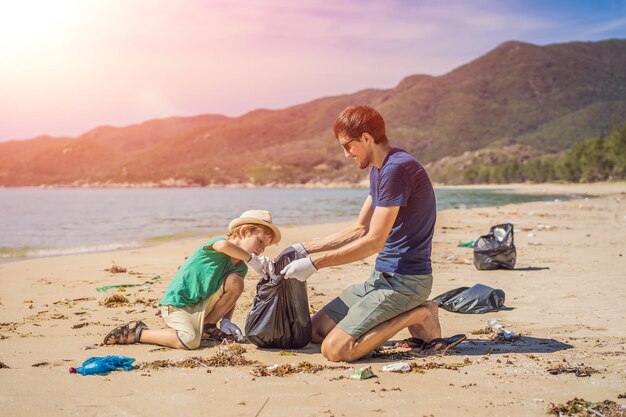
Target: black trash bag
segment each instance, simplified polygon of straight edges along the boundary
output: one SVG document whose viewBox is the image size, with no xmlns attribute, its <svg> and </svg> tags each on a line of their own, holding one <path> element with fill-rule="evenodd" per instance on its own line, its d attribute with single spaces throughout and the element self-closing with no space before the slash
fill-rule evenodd
<svg viewBox="0 0 626 417">
<path fill-rule="evenodd" d="M 478 238 L 473 247 L 474 258 L 473 262 L 478 270 L 509 269 L 513 269 L 516 261 L 516 250 L 514 243 L 513 225 L 510 223 L 490 227 L 488 234 Z"/>
<path fill-rule="evenodd" d="M 265 276 L 257 283 L 257 292 L 245 324 L 245 332 L 247 339 L 258 347 L 265 348 L 298 349 L 306 346 L 312 338 L 312 331 L 306 283 L 295 279 L 286 279 L 278 273 L 292 261 L 301 257 L 295 250 L 288 248 L 280 254 L 274 261 L 274 270 L 278 275 L 273 277 Z"/>
<path fill-rule="evenodd" d="M 434 298 L 433 302 L 437 303 L 442 308 L 451 312 L 480 314 L 499 310 L 504 307 L 505 295 L 504 291 L 500 289 L 495 289 L 485 285 L 477 284 L 472 287 L 463 287 L 448 291 Z"/>
</svg>

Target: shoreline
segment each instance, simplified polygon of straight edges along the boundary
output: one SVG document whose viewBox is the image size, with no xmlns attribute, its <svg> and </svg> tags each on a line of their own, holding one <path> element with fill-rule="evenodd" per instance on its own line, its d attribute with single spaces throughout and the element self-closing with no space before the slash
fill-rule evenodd
<svg viewBox="0 0 626 417">
<path fill-rule="evenodd" d="M 464 332 L 469 338 L 444 356 L 422 357 L 400 356 L 400 351 L 369 357 L 352 364 L 333 364 L 322 357 L 319 345 L 311 344 L 300 350 L 259 349 L 246 343 L 244 357 L 264 365 L 306 363 L 328 367 L 314 373 L 297 373 L 279 377 L 250 375 L 255 365 L 217 367 L 140 369 L 94 378 L 68 374 L 68 367 L 79 365 L 90 356 L 126 355 L 143 364 L 158 360 L 176 361 L 196 357 L 207 359 L 220 352 L 220 345 L 204 341 L 199 351 L 174 350 L 150 345 L 106 346 L 98 345 L 111 328 L 132 320 L 144 320 L 151 329 L 164 327 L 156 304 L 182 261 L 202 243 L 194 238 L 173 240 L 147 247 L 109 252 L 49 257 L 0 264 L 0 362 L 7 367 L 0 370 L 0 383 L 5 389 L 0 398 L 0 406 L 15 417 L 45 414 L 50 417 L 72 414 L 106 415 L 191 414 L 202 407 L 222 416 L 254 415 L 264 403 L 264 413 L 281 417 L 296 415 L 398 415 L 545 416 L 549 403 L 560 404 L 576 397 L 595 402 L 609 400 L 624 404 L 617 396 L 623 392 L 626 339 L 622 330 L 626 309 L 623 300 L 626 259 L 623 243 L 626 226 L 626 184 L 614 193 L 589 187 L 587 194 L 602 193 L 601 197 L 566 201 L 544 201 L 471 209 L 450 209 L 439 212 L 433 244 L 433 297 L 451 289 L 478 283 L 505 290 L 507 310 L 484 314 L 457 314 L 439 310 L 444 337 Z M 477 271 L 472 264 L 472 250 L 457 245 L 486 233 L 490 226 L 508 221 L 514 223 L 517 262 L 515 270 Z M 307 283 L 311 312 L 318 310 L 347 286 L 367 279 L 374 262 L 374 256 L 363 260 L 318 271 Z M 265 250 L 268 257 L 276 256 L 285 246 L 335 232 L 341 223 L 281 227 L 283 241 Z M 242 328 L 256 291 L 257 276 L 250 273 L 232 319 Z M 485 320 L 496 318 L 521 337 L 513 342 L 498 342 L 485 332 Z M 423 370 L 400 374 L 382 372 L 382 366 L 400 361 L 417 364 Z M 548 369 L 584 367 L 594 370 L 589 377 L 580 378 L 571 373 L 552 375 Z M 119 291 L 97 292 L 95 288 L 113 284 L 142 284 L 158 275 L 161 280 Z M 377 377 L 360 381 L 349 379 L 352 371 L 369 365 Z M 128 304 L 104 307 L 105 298 L 115 294 L 128 298 Z M 129 272 L 116 274 L 105 271 L 113 260 Z M 392 338 L 398 341 L 410 336 L 405 329 Z"/>
<path fill-rule="evenodd" d="M 98 243 L 74 246 L 38 247 L 0 247 L 0 264 L 25 261 L 34 259 L 81 254 L 102 253 L 108 253 L 117 251 L 151 247 L 165 241 L 171 241 L 191 239 L 199 239 L 203 236 L 212 236 L 219 233 L 224 233 L 224 229 L 214 228 L 205 231 L 195 232 L 184 232 L 146 238 L 141 241 Z M 595 183 L 592 187 L 587 184 L 557 184 L 553 183 L 535 184 L 479 185 L 449 186 L 435 185 L 435 189 L 452 190 L 501 190 L 514 193 L 532 195 L 552 195 L 571 196 L 583 198 L 590 198 L 619 192 L 626 187 L 626 182 L 605 182 L 601 183 Z M 338 222 L 324 222 L 319 224 L 345 223 L 340 221 Z M 235 188 L 233 187 L 205 187 L 209 188 Z M 285 227 L 298 227 L 296 223 Z M 39 187 L 14 187 L 18 188 L 41 188 Z M 303 223 L 303 225 L 315 224 L 319 223 Z M 293 187 L 298 190 L 304 187 Z M 262 188 L 273 188 L 271 187 L 258 187 Z"/>
</svg>

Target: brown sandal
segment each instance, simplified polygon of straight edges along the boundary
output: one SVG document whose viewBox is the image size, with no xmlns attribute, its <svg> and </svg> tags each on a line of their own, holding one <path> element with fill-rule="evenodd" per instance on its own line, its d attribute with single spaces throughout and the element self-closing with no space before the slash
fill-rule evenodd
<svg viewBox="0 0 626 417">
<path fill-rule="evenodd" d="M 140 321 L 133 321 L 118 327 L 111 331 L 103 340 L 103 344 L 107 345 L 107 340 L 112 337 L 114 338 L 115 342 L 109 345 L 117 344 L 121 344 L 123 345 L 133 343 L 139 343 L 140 338 L 143 330 L 148 328 L 144 322 Z M 128 336 L 132 333 L 130 332 L 134 332 L 134 342 L 128 342 Z"/>
<path fill-rule="evenodd" d="M 235 341 L 234 337 L 224 332 L 215 325 L 204 325 L 203 330 L 203 334 L 206 335 L 206 338 L 214 341 L 221 342 L 225 340 L 231 341 Z"/>
</svg>

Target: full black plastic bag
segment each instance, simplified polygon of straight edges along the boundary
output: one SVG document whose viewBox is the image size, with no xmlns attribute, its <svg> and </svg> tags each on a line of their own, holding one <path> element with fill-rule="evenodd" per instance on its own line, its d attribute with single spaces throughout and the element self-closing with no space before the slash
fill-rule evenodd
<svg viewBox="0 0 626 417">
<path fill-rule="evenodd" d="M 245 333 L 248 340 L 257 346 L 263 348 L 295 349 L 304 347 L 311 341 L 312 331 L 306 283 L 295 279 L 285 279 L 279 272 L 293 260 L 301 258 L 295 250 L 287 248 L 274 261 L 274 269 L 276 276 L 265 276 L 257 283 L 257 292 L 245 324 Z"/>
<path fill-rule="evenodd" d="M 499 289 L 495 289 L 485 285 L 477 284 L 472 287 L 463 287 L 448 291 L 434 298 L 433 302 L 437 303 L 442 308 L 451 312 L 480 314 L 494 311 L 498 311 L 504 306 L 505 298 L 505 294 L 503 290 Z"/>
<path fill-rule="evenodd" d="M 510 223 L 490 227 L 488 234 L 478 238 L 473 247 L 474 258 L 473 262 L 478 270 L 509 269 L 513 269 L 516 261 L 516 249 L 514 243 L 513 225 Z"/>
</svg>

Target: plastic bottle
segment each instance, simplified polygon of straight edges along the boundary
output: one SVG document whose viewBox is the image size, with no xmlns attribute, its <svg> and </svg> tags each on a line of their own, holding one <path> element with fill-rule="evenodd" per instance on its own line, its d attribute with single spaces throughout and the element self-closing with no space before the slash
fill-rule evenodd
<svg viewBox="0 0 626 417">
<path fill-rule="evenodd" d="M 79 373 L 82 375 L 98 375 L 107 374 L 112 371 L 121 368 L 127 371 L 133 368 L 132 363 L 136 360 L 130 357 L 109 355 L 104 357 L 93 357 L 86 360 L 80 368 L 70 368 L 69 373 Z"/>
<path fill-rule="evenodd" d="M 515 335 L 515 333 L 511 331 L 506 330 L 500 322 L 496 319 L 490 319 L 486 321 L 486 323 L 487 327 L 491 328 L 494 332 L 502 334 L 503 338 L 506 340 L 511 340 Z"/>
</svg>

